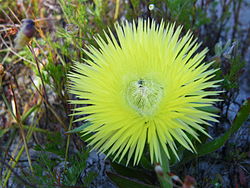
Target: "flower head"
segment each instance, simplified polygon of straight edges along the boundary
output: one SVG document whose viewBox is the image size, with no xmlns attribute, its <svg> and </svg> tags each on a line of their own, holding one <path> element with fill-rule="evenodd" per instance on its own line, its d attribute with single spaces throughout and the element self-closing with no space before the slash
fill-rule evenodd
<svg viewBox="0 0 250 188">
<path fill-rule="evenodd" d="M 170 158 L 170 149 L 178 158 L 176 142 L 178 142 L 188 150 L 195 151 L 194 147 L 188 135 L 192 136 L 198 140 L 198 132 L 207 134 L 201 124 L 207 124 L 211 121 L 216 121 L 213 114 L 203 111 L 200 107 L 210 106 L 217 100 L 207 96 L 217 95 L 219 92 L 204 90 L 216 86 L 217 81 L 210 81 L 216 70 L 208 69 L 212 63 L 203 63 L 207 49 L 195 54 L 200 46 L 189 32 L 181 38 L 181 26 L 175 29 L 175 25 L 162 22 L 159 26 L 154 22 L 139 20 L 138 24 L 126 22 L 120 25 L 116 24 L 116 36 L 109 30 L 109 35 L 105 33 L 106 39 L 102 39 L 99 35 L 96 39 L 99 49 L 90 46 L 86 52 L 90 59 L 82 63 L 76 63 L 73 72 L 69 75 L 71 82 L 70 92 L 78 96 L 80 100 L 72 100 L 71 103 L 85 105 L 76 109 L 75 115 L 87 115 L 77 121 L 89 120 L 93 123 L 82 132 L 86 134 L 92 134 L 88 141 L 90 145 L 102 152 L 107 152 L 107 156 L 112 155 L 120 160 L 126 157 L 128 163 L 132 157 L 135 165 L 139 162 L 146 144 L 149 148 L 151 162 L 156 161 L 161 162 L 162 160 L 160 152 L 164 152 Z"/>
<path fill-rule="evenodd" d="M 35 27 L 35 22 L 33 20 L 29 19 L 25 19 L 21 21 L 23 21 L 23 22 L 21 26 L 21 28 L 17 35 L 15 39 L 15 49 L 19 50 L 25 47 L 31 40 L 34 35 L 36 30 Z"/>
</svg>

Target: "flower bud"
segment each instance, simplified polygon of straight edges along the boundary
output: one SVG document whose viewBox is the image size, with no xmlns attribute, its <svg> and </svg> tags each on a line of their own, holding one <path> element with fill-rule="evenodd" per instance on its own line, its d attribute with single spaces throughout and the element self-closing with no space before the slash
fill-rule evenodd
<svg viewBox="0 0 250 188">
<path fill-rule="evenodd" d="M 14 48 L 18 50 L 21 49 L 30 42 L 35 33 L 35 24 L 33 20 L 29 19 L 24 19 L 23 21 L 23 25 L 22 23 L 21 28 L 17 35 L 15 39 L 15 46 Z"/>
<path fill-rule="evenodd" d="M 165 175 L 164 174 L 163 170 L 160 164 L 158 163 L 156 163 L 155 167 L 155 171 L 157 175 L 161 176 Z"/>
</svg>

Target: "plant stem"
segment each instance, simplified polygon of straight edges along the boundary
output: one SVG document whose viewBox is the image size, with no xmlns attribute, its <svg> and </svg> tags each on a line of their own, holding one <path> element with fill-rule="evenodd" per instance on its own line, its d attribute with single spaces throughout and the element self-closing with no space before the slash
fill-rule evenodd
<svg viewBox="0 0 250 188">
<path fill-rule="evenodd" d="M 117 19 L 119 15 L 119 12 L 120 0 L 116 0 L 116 5 L 114 17 L 114 20 L 118 20 Z"/>
<path fill-rule="evenodd" d="M 14 119 L 15 119 L 20 129 L 21 136 L 23 140 L 24 147 L 27 155 L 28 163 L 30 167 L 31 172 L 33 172 L 33 168 L 32 165 L 29 151 L 26 139 L 25 133 L 23 129 L 23 125 L 21 121 L 21 116 L 18 109 L 17 105 L 17 101 L 15 93 L 12 85 L 13 83 L 11 82 L 10 86 L 13 97 L 14 105 L 13 113 L 15 117 Z"/>
<path fill-rule="evenodd" d="M 173 183 L 172 185 L 171 177 L 167 174 L 170 172 L 169 163 L 168 157 L 164 151 L 162 147 L 161 149 L 161 155 L 162 163 L 160 165 L 163 171 L 163 175 L 159 174 L 157 174 L 157 176 L 162 188 L 173 188 Z"/>
<path fill-rule="evenodd" d="M 70 140 L 70 133 L 67 137 L 66 147 L 65 156 L 65 163 L 68 159 L 68 155 Z M 71 116 L 68 130 L 69 132 L 72 128 L 73 120 L 73 116 Z M 75 113 L 75 111 L 72 112 Z M 73 110 L 75 107 L 74 105 L 74 107 Z"/>
</svg>

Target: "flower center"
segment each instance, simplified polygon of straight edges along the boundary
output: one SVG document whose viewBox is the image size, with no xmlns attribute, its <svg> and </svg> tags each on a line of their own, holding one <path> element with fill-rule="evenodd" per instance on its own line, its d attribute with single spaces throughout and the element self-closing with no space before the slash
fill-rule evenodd
<svg viewBox="0 0 250 188">
<path fill-rule="evenodd" d="M 163 87 L 158 83 L 151 80 L 141 79 L 139 80 L 130 82 L 127 88 L 127 95 L 126 95 L 128 103 L 131 107 L 137 111 L 140 115 L 144 116 L 148 116 L 153 115 L 153 114 L 158 106 L 163 96 Z"/>
</svg>

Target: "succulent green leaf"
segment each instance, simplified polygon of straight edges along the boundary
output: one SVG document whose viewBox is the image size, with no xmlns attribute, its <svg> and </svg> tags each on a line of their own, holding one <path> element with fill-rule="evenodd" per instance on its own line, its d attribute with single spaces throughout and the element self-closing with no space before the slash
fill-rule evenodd
<svg viewBox="0 0 250 188">
<path fill-rule="evenodd" d="M 90 122 L 87 122 L 82 125 L 76 128 L 66 132 L 65 134 L 69 134 L 78 133 L 82 131 L 93 123 Z"/>
<path fill-rule="evenodd" d="M 109 172 L 107 172 L 107 176 L 114 182 L 115 182 L 118 187 L 121 188 L 156 188 L 156 186 L 151 185 L 142 183 L 135 180 L 130 179 L 126 177 L 119 175 Z"/>
<path fill-rule="evenodd" d="M 4 129 L 0 129 L 0 138 L 6 133 L 10 130 L 7 128 Z"/>
<path fill-rule="evenodd" d="M 197 150 L 197 154 L 194 154 L 190 152 L 186 153 L 185 157 L 183 159 L 179 164 L 182 164 L 191 160 L 197 157 L 199 157 L 215 151 L 224 145 L 226 142 L 230 137 L 233 134 L 241 127 L 248 118 L 249 117 L 250 107 L 250 99 L 247 99 L 243 104 L 237 114 L 232 124 L 232 125 L 227 132 L 223 135 L 210 142 L 198 146 Z"/>
<path fill-rule="evenodd" d="M 138 179 L 138 180 L 146 183 L 150 183 L 154 182 L 154 177 L 149 173 L 151 172 L 144 169 L 139 169 L 127 167 L 123 165 L 119 164 L 115 162 L 112 162 L 111 165 L 116 172 L 121 175 L 129 178 Z"/>
</svg>

